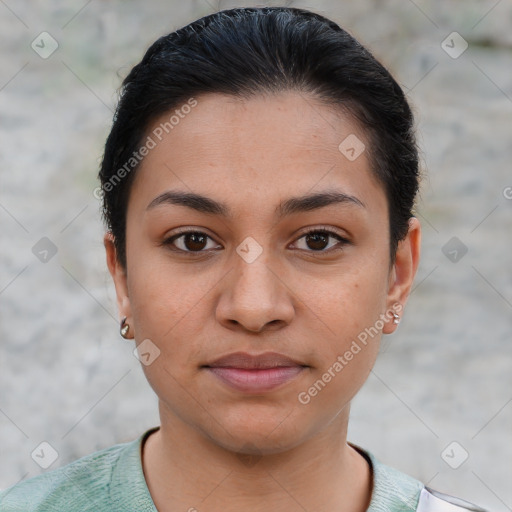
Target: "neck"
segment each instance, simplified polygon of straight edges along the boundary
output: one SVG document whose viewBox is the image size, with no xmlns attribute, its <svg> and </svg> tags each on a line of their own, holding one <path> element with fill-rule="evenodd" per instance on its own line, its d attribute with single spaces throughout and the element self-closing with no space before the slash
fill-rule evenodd
<svg viewBox="0 0 512 512">
<path fill-rule="evenodd" d="M 349 512 L 363 512 L 367 510 L 371 494 L 371 472 L 367 461 L 355 450 L 346 443 L 349 406 L 345 408 L 327 428 L 294 447 L 283 452 L 264 453 L 253 446 L 252 454 L 235 453 L 221 446 L 197 430 L 183 422 L 160 403 L 161 428 L 149 436 L 143 448 L 143 467 L 146 481 L 156 507 L 161 512 L 174 510 L 221 511 L 226 512 L 243 510 L 248 512 L 265 509 L 276 511 L 307 511 L 323 512 L 338 510 Z"/>
</svg>

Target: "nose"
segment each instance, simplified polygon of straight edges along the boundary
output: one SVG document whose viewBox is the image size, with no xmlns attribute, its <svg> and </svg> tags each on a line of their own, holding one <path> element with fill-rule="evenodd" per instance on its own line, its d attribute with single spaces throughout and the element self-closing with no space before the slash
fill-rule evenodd
<svg viewBox="0 0 512 512">
<path fill-rule="evenodd" d="M 217 319 L 221 324 L 230 329 L 241 329 L 257 333 L 268 330 L 278 330 L 291 323 L 295 312 L 293 296 L 285 275 L 277 269 L 272 268 L 268 261 L 261 255 L 257 260 L 249 263 L 238 257 L 234 267 L 223 281 L 224 285 L 217 306 L 216 313 Z"/>
</svg>

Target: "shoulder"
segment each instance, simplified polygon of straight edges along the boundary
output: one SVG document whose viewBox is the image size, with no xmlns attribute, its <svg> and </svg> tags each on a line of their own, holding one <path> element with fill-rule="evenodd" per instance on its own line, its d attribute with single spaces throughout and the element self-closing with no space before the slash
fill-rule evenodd
<svg viewBox="0 0 512 512">
<path fill-rule="evenodd" d="M 90 454 L 59 468 L 18 483 L 0 493 L 0 512 L 53 512 L 74 510 L 79 512 L 111 510 L 111 496 L 112 476 L 121 458 L 136 450 L 141 438 L 134 441 L 118 444 L 97 452 Z"/>
<path fill-rule="evenodd" d="M 367 512 L 462 512 L 466 511 L 481 512 L 489 512 L 484 509 L 464 500 L 436 491 L 426 486 L 420 481 L 392 467 L 386 465 L 381 462 L 370 452 L 350 443 L 352 447 L 361 453 L 368 461 L 372 469 L 373 483 L 371 501 Z"/>
</svg>

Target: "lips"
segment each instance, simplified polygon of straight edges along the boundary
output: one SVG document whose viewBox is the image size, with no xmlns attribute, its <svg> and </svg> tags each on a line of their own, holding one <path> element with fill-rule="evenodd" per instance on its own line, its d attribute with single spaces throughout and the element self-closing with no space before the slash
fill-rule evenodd
<svg viewBox="0 0 512 512">
<path fill-rule="evenodd" d="M 255 355 L 241 352 L 237 352 L 222 357 L 203 367 L 227 386 L 238 391 L 249 393 L 260 393 L 269 391 L 281 386 L 290 381 L 309 367 L 296 360 L 275 352 L 271 352 Z"/>
<path fill-rule="evenodd" d="M 269 369 L 279 367 L 305 367 L 306 365 L 291 358 L 275 352 L 268 352 L 261 354 L 253 355 L 243 352 L 236 352 L 220 358 L 204 366 L 207 367 L 227 368 L 250 369 Z"/>
</svg>

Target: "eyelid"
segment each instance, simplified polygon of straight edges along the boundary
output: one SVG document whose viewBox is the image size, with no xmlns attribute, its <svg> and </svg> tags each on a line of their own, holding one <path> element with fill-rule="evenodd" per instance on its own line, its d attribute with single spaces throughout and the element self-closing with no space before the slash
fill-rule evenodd
<svg viewBox="0 0 512 512">
<path fill-rule="evenodd" d="M 337 230 L 333 227 L 324 225 L 318 226 L 309 226 L 305 228 L 299 232 L 299 238 L 312 232 L 326 232 L 327 234 L 334 235 L 347 242 L 350 242 L 349 238 L 347 234 L 343 234 Z"/>
</svg>

